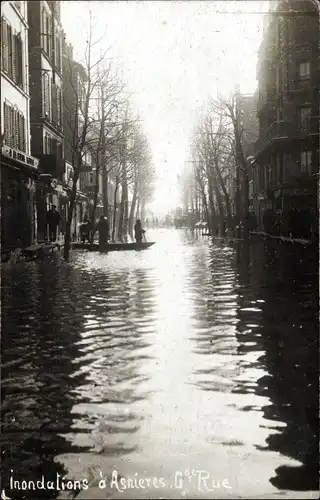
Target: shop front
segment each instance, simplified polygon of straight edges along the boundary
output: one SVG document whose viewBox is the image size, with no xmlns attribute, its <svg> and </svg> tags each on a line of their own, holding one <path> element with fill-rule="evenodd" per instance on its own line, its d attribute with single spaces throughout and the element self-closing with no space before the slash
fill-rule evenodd
<svg viewBox="0 0 320 500">
<path fill-rule="evenodd" d="M 287 234 L 295 238 L 313 239 L 317 237 L 318 233 L 317 208 L 317 194 L 315 188 L 314 190 L 306 188 L 298 188 L 286 188 L 282 190 L 283 200 L 283 217 L 286 221 L 286 229 Z"/>
<path fill-rule="evenodd" d="M 2 146 L 1 155 L 1 244 L 2 250 L 12 250 L 16 248 L 23 248 L 32 244 L 36 233 L 36 222 L 34 197 L 35 189 L 35 183 L 38 176 L 38 161 L 37 159 L 6 146 Z"/>
</svg>

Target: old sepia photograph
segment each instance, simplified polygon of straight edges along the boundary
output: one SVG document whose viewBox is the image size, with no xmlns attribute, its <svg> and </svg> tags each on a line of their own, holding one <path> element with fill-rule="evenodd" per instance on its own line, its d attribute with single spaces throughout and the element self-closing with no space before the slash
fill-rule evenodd
<svg viewBox="0 0 320 500">
<path fill-rule="evenodd" d="M 316 0 L 120 0 L 80 1 L 31 0 L 1 2 L 1 355 L 0 500 L 202 499 L 319 499 L 319 230 L 320 2 Z"/>
</svg>

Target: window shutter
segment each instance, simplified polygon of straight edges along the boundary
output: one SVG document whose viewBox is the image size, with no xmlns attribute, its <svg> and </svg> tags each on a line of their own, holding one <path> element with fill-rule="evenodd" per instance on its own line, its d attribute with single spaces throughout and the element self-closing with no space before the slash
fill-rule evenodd
<svg viewBox="0 0 320 500">
<path fill-rule="evenodd" d="M 58 126 L 61 126 L 61 94 L 62 96 L 61 89 L 59 88 L 57 88 L 57 122 Z"/>
<path fill-rule="evenodd" d="M 48 111 L 49 119 L 52 119 L 52 114 L 51 97 L 51 90 L 52 84 L 51 79 L 48 74 L 47 83 L 47 87 L 48 105 Z"/>
<path fill-rule="evenodd" d="M 9 125 L 10 141 L 9 145 L 14 148 L 15 147 L 14 138 L 14 108 L 12 107 L 10 107 L 10 121 Z"/>
<path fill-rule="evenodd" d="M 45 76 L 45 111 L 48 116 L 49 114 L 49 76 L 47 73 Z"/>
<path fill-rule="evenodd" d="M 12 34 L 12 29 L 10 25 L 7 25 L 7 44 L 8 50 L 8 73 L 10 78 L 12 78 L 12 72 L 13 58 L 12 49 L 13 45 Z"/>
<path fill-rule="evenodd" d="M 50 100 L 49 91 L 50 87 L 49 80 L 49 76 L 46 72 L 43 76 L 43 92 L 44 112 L 44 116 L 48 115 L 47 116 L 49 119 L 50 117 Z"/>
<path fill-rule="evenodd" d="M 21 114 L 19 111 L 17 114 L 17 133 L 18 131 L 17 137 L 17 141 L 18 145 L 17 148 L 21 151 L 23 151 L 22 147 L 21 128 Z"/>
<path fill-rule="evenodd" d="M 51 29 L 51 16 L 47 16 L 47 53 L 50 58 L 52 57 L 52 46 Z"/>
<path fill-rule="evenodd" d="M 18 113 L 18 121 L 19 139 L 19 148 L 21 151 L 25 151 L 25 134 L 24 125 L 25 125 L 24 121 L 24 117 L 22 113 Z"/>
<path fill-rule="evenodd" d="M 22 130 L 22 141 L 23 151 L 27 151 L 26 142 L 26 137 L 25 122 L 25 118 L 23 114 L 21 114 L 21 118 L 22 126 L 21 124 Z"/>
<path fill-rule="evenodd" d="M 5 102 L 4 105 L 4 136 L 5 144 L 9 145 L 10 143 L 10 108 Z"/>
<path fill-rule="evenodd" d="M 45 52 L 47 52 L 47 39 L 46 32 L 47 34 L 46 23 L 46 15 L 44 7 L 42 10 L 42 46 Z"/>
<path fill-rule="evenodd" d="M 14 114 L 14 123 L 15 127 L 14 129 L 15 145 L 16 149 L 22 150 L 21 149 L 20 133 L 19 124 L 19 112 L 16 107 Z"/>
<path fill-rule="evenodd" d="M 22 52 L 22 42 L 21 35 L 19 34 L 15 36 L 15 50 L 16 62 L 15 66 L 16 76 L 16 84 L 22 88 L 23 84 L 23 67 Z"/>
<path fill-rule="evenodd" d="M 55 51 L 56 65 L 59 71 L 61 71 L 61 49 L 60 36 L 61 36 L 59 32 L 57 32 L 56 35 L 56 44 Z"/>
<path fill-rule="evenodd" d="M 16 64 L 17 60 L 16 53 L 16 41 L 17 35 L 12 35 L 12 74 L 12 78 L 15 83 L 17 83 L 16 78 Z"/>
<path fill-rule="evenodd" d="M 8 56 L 9 58 L 8 49 L 8 25 L 3 16 L 1 19 L 1 29 L 2 49 L 2 56 L 1 65 L 4 72 L 8 73 Z"/>
<path fill-rule="evenodd" d="M 55 83 L 53 83 L 52 86 L 52 119 L 54 123 L 57 123 L 57 87 Z"/>
<path fill-rule="evenodd" d="M 45 104 L 46 100 L 45 99 L 45 95 L 46 87 L 45 89 L 46 81 L 46 76 L 44 73 L 42 76 L 42 113 L 44 117 L 45 115 L 46 108 Z"/>
</svg>

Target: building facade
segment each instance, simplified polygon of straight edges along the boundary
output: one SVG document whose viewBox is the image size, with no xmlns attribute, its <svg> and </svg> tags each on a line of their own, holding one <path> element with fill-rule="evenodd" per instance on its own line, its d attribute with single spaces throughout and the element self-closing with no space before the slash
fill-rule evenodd
<svg viewBox="0 0 320 500">
<path fill-rule="evenodd" d="M 30 96 L 29 91 L 28 22 L 27 1 L 6 1 L 1 3 L 1 163 L 1 240 L 3 249 L 11 249 L 30 245 L 35 240 L 37 223 L 34 207 L 35 183 L 38 177 L 38 160 L 30 154 Z"/>
<path fill-rule="evenodd" d="M 257 71 L 257 76 L 259 83 L 259 99 L 257 108 L 259 123 L 259 138 L 256 144 L 254 171 L 254 205 L 261 229 L 289 236 L 311 238 L 318 232 L 316 212 L 317 200 L 317 176 L 319 169 L 319 127 L 320 49 L 319 14 L 314 3 L 310 0 L 291 0 L 290 2 L 280 1 L 271 16 L 260 47 Z M 285 10 L 287 15 L 280 15 Z"/>
<path fill-rule="evenodd" d="M 46 213 L 52 203 L 59 208 L 60 200 L 66 198 L 66 193 L 63 187 L 63 178 L 65 171 L 64 156 L 63 107 L 62 40 L 63 35 L 60 16 L 60 2 L 40 0 L 40 1 L 27 2 L 28 8 L 29 32 L 30 94 L 31 100 L 30 113 L 31 147 L 32 154 L 39 159 L 39 166 L 41 179 L 37 186 L 36 196 L 37 200 L 38 235 L 40 241 L 47 237 Z"/>
<path fill-rule="evenodd" d="M 247 162 L 247 171 L 249 187 L 249 207 L 253 208 L 253 175 L 251 158 L 254 157 L 255 151 L 255 144 L 259 134 L 259 128 L 257 116 L 257 106 L 258 98 L 257 94 L 251 95 L 247 95 L 239 94 L 238 97 L 237 104 L 239 111 L 239 118 L 240 122 L 239 127 L 241 135 L 241 143 L 243 154 Z M 240 215 L 242 221 L 245 215 L 244 211 L 245 201 L 244 203 L 245 190 L 243 186 L 244 179 L 240 173 L 241 192 L 240 193 L 241 198 L 240 209 L 241 210 Z"/>
<path fill-rule="evenodd" d="M 80 141 L 82 130 L 84 123 L 84 113 L 85 105 L 87 76 L 84 67 L 73 58 L 73 46 L 67 43 L 65 36 L 63 42 L 63 66 L 64 74 L 63 87 L 65 107 L 63 116 L 65 161 L 68 166 L 69 177 L 73 178 L 75 170 L 80 168 L 80 173 L 77 185 L 77 192 L 72 223 L 72 239 L 75 240 L 79 238 L 79 227 L 85 216 L 89 216 L 90 212 L 90 202 L 92 186 L 92 175 L 93 165 L 92 153 L 86 146 L 88 141 L 86 140 L 81 152 L 83 157 L 81 158 L 76 154 Z M 66 204 L 65 209 L 67 215 L 68 207 Z"/>
</svg>

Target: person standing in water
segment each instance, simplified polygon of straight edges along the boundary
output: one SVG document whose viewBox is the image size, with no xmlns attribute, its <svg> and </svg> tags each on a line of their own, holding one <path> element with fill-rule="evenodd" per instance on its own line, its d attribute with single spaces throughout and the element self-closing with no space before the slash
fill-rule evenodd
<svg viewBox="0 0 320 500">
<path fill-rule="evenodd" d="M 99 232 L 99 248 L 103 247 L 103 246 L 108 244 L 109 236 L 109 223 L 107 218 L 103 216 L 100 216 L 100 219 L 98 223 L 96 228 Z"/>
<path fill-rule="evenodd" d="M 146 231 L 142 228 L 141 224 L 141 220 L 138 219 L 134 227 L 135 237 L 136 243 L 142 243 L 142 237 L 143 235 Z"/>
<path fill-rule="evenodd" d="M 48 211 L 47 216 L 47 223 L 49 227 L 49 236 L 50 242 L 55 242 L 57 238 L 57 231 L 60 221 L 60 215 L 58 211 L 56 210 L 56 206 L 52 204 L 52 208 Z"/>
</svg>

